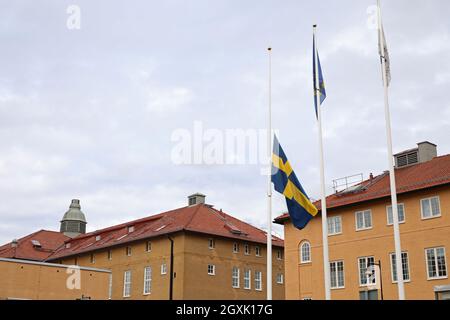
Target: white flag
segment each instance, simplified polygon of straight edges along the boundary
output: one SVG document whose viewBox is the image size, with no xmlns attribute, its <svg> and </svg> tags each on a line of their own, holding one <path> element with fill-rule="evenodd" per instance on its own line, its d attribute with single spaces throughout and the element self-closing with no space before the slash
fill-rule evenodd
<svg viewBox="0 0 450 320">
<path fill-rule="evenodd" d="M 386 78 L 387 82 L 386 85 L 389 86 L 391 79 L 390 64 L 390 60 L 385 37 L 384 30 L 382 24 L 381 24 L 379 28 L 378 38 L 379 46 L 379 52 L 380 58 L 385 60 L 386 70 Z"/>
</svg>

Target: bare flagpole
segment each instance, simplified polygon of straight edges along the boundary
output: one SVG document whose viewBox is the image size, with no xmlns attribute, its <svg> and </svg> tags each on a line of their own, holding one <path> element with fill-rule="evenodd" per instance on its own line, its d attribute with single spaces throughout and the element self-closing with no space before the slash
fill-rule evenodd
<svg viewBox="0 0 450 320">
<path fill-rule="evenodd" d="M 324 275 L 325 291 L 325 300 L 331 300 L 330 279 L 330 270 L 328 246 L 328 228 L 327 219 L 326 196 L 325 184 L 324 167 L 323 145 L 322 130 L 322 125 L 320 101 L 320 95 L 319 70 L 316 37 L 316 29 L 317 25 L 313 25 L 314 43 L 314 54 L 315 68 L 314 72 L 315 76 L 315 81 L 317 88 L 314 87 L 317 110 L 318 120 L 319 142 L 320 164 L 321 193 L 321 205 L 322 227 L 323 256 Z"/>
<path fill-rule="evenodd" d="M 386 129 L 388 154 L 389 172 L 390 180 L 391 200 L 393 220 L 396 266 L 398 290 L 398 296 L 399 300 L 405 300 L 404 284 L 402 263 L 401 250 L 400 232 L 398 216 L 398 210 L 396 190 L 395 171 L 393 161 L 393 154 L 391 125 L 388 90 L 389 82 L 387 66 L 387 51 L 382 24 L 380 0 L 377 0 L 378 10 L 378 23 L 379 41 L 381 60 L 383 80 L 384 90 L 385 114 Z"/>
<path fill-rule="evenodd" d="M 272 300 L 272 193 L 271 170 L 272 146 L 272 114 L 271 80 L 271 76 L 272 72 L 271 67 L 271 56 L 272 48 L 268 47 L 269 65 L 269 92 L 268 115 L 268 125 L 267 142 L 268 164 L 268 178 L 267 201 L 267 205 L 268 209 L 267 216 L 267 281 L 267 300 Z"/>
</svg>

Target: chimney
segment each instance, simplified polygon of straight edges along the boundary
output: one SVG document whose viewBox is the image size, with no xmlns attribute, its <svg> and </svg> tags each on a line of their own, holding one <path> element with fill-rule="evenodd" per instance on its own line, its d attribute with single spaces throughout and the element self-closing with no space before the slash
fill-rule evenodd
<svg viewBox="0 0 450 320">
<path fill-rule="evenodd" d="M 419 163 L 421 163 L 429 161 L 436 157 L 437 157 L 437 145 L 434 144 L 427 141 L 419 143 L 418 144 L 418 153 Z"/>
<path fill-rule="evenodd" d="M 195 194 L 188 196 L 188 206 L 193 206 L 199 204 L 205 204 L 205 200 L 206 196 L 200 193 L 195 193 Z"/>
<path fill-rule="evenodd" d="M 16 248 L 18 245 L 18 240 L 17 239 L 13 239 L 11 243 L 11 247 L 14 248 Z"/>
<path fill-rule="evenodd" d="M 369 176 L 370 180 L 373 180 L 374 176 L 373 177 L 373 173 L 370 173 L 370 178 Z"/>
</svg>

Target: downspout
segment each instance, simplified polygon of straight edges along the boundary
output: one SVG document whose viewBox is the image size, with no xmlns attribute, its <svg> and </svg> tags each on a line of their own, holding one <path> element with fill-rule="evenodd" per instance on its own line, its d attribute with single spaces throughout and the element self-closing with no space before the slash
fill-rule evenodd
<svg viewBox="0 0 450 320">
<path fill-rule="evenodd" d="M 173 273 L 174 254 L 174 240 L 168 234 L 168 239 L 169 239 L 171 243 L 170 250 L 170 276 L 169 295 L 169 300 L 173 300 L 173 278 L 174 272 Z"/>
</svg>

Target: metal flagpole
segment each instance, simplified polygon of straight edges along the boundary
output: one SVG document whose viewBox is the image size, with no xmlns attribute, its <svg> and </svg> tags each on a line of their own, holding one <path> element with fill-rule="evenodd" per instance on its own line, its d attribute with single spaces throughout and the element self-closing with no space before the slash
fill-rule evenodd
<svg viewBox="0 0 450 320">
<path fill-rule="evenodd" d="M 314 44 L 315 78 L 316 87 L 314 89 L 317 109 L 318 117 L 319 144 L 320 162 L 321 195 L 321 204 L 322 226 L 323 257 L 324 269 L 325 295 L 326 300 L 331 300 L 330 279 L 330 269 L 328 247 L 328 228 L 327 219 L 326 196 L 325 184 L 324 169 L 323 143 L 322 134 L 321 112 L 320 101 L 320 95 L 319 70 L 316 37 L 316 24 L 313 27 L 314 40 Z"/>
<path fill-rule="evenodd" d="M 272 300 L 272 194 L 271 175 L 272 141 L 272 122 L 271 115 L 272 111 L 271 92 L 271 56 L 272 48 L 268 48 L 269 62 L 269 92 L 268 115 L 268 125 L 267 142 L 268 164 L 268 178 L 267 201 L 268 210 L 267 217 L 267 281 L 267 300 Z"/>
<path fill-rule="evenodd" d="M 393 161 L 392 140 L 391 125 L 388 92 L 388 81 L 386 61 L 386 52 L 384 34 L 382 26 L 380 0 L 377 0 L 378 8 L 378 28 L 381 53 L 381 61 L 383 78 L 384 90 L 385 114 L 386 129 L 388 154 L 389 172 L 390 179 L 391 199 L 393 219 L 394 239 L 395 246 L 396 268 L 398 288 L 398 297 L 400 301 L 405 299 L 404 283 L 402 264 L 400 233 L 399 229 L 398 212 L 396 189 L 395 173 Z"/>
</svg>

